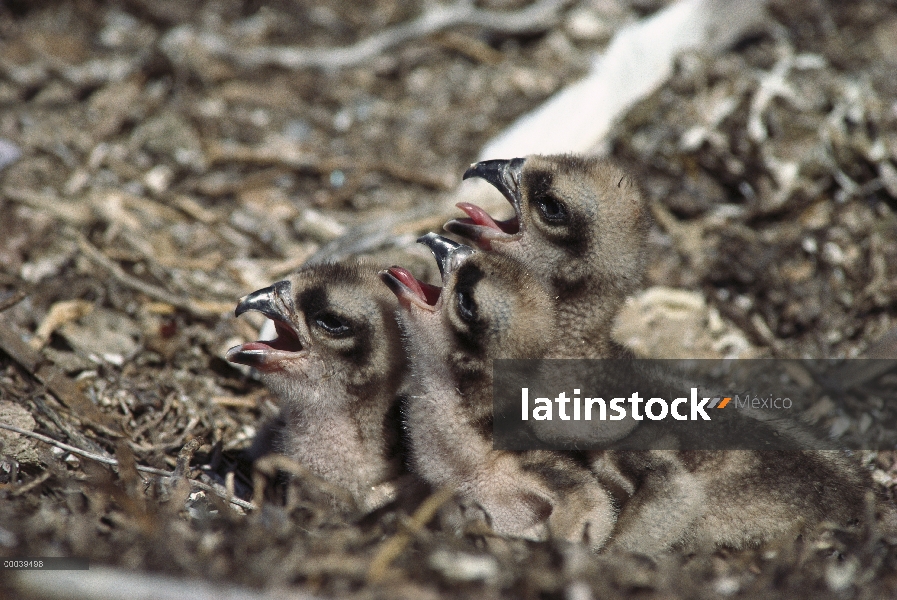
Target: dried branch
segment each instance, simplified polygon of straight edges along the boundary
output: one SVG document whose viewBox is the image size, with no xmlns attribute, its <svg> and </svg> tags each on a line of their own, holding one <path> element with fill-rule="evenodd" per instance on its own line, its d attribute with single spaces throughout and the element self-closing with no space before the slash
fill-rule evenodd
<svg viewBox="0 0 897 600">
<path fill-rule="evenodd" d="M 90 313 L 94 308 L 93 304 L 84 300 L 77 299 L 57 302 L 52 305 L 49 311 L 40 324 L 29 342 L 29 346 L 36 351 L 42 349 L 48 342 L 52 333 L 65 324 L 79 319 Z"/>
<path fill-rule="evenodd" d="M 231 310 L 232 305 L 213 302 L 201 301 L 186 297 L 179 296 L 166 290 L 145 282 L 128 274 L 117 264 L 95 247 L 81 234 L 77 232 L 73 232 L 76 241 L 83 254 L 94 263 L 108 271 L 116 280 L 125 285 L 156 300 L 164 302 L 200 317 L 220 317 L 222 313 Z"/>
<path fill-rule="evenodd" d="M 413 536 L 420 532 L 435 515 L 438 510 L 455 494 L 451 488 L 442 488 L 427 498 L 417 509 L 409 521 L 405 530 L 399 532 L 382 543 L 371 563 L 368 573 L 368 581 L 375 582 L 381 581 L 387 573 L 390 565 L 399 555 L 411 541 Z"/>
<path fill-rule="evenodd" d="M 17 304 L 24 299 L 27 295 L 20 290 L 17 290 L 12 293 L 0 299 L 0 313 L 11 308 Z"/>
<path fill-rule="evenodd" d="M 120 461 L 103 455 L 87 451 L 61 442 L 40 434 L 0 422 L 0 428 L 12 431 L 21 435 L 35 439 L 77 455 L 105 464 L 118 467 Z M 192 486 L 201 490 L 215 494 L 235 505 L 247 510 L 253 510 L 257 508 L 255 504 L 230 496 L 227 491 L 194 479 L 186 479 Z M 164 478 L 179 478 L 178 471 L 172 472 L 140 465 L 135 465 L 138 471 Z M 186 451 L 192 454 L 191 450 L 195 451 L 194 447 L 186 447 Z"/>
<path fill-rule="evenodd" d="M 82 420 L 86 419 L 95 424 L 99 424 L 114 432 L 118 427 L 106 414 L 99 411 L 72 379 L 68 377 L 64 371 L 44 359 L 42 355 L 24 342 L 20 330 L 12 323 L 0 322 L 0 349 L 8 355 L 34 377 L 49 389 L 49 391 L 65 405 L 77 413 Z"/>
<path fill-rule="evenodd" d="M 226 55 L 245 67 L 276 65 L 290 69 L 317 68 L 331 70 L 355 66 L 370 60 L 389 49 L 411 40 L 424 37 L 449 28 L 466 25 L 475 26 L 492 31 L 509 34 L 529 33 L 546 29 L 556 22 L 560 10 L 568 0 L 540 0 L 520 11 L 495 11 L 479 9 L 468 0 L 461 0 L 449 6 L 433 6 L 418 18 L 383 30 L 350 46 L 337 48 L 258 47 L 247 51 L 230 51 L 231 45 L 208 49 Z"/>
<path fill-rule="evenodd" d="M 195 437 L 183 446 L 178 455 L 174 475 L 176 477 L 185 477 L 189 470 L 189 465 L 195 453 L 204 443 L 203 437 Z"/>
<path fill-rule="evenodd" d="M 368 254 L 386 248 L 413 246 L 416 238 L 422 233 L 428 230 L 438 230 L 446 220 L 451 217 L 451 213 L 441 214 L 440 207 L 429 203 L 424 203 L 404 211 L 358 225 L 350 229 L 343 235 L 329 242 L 318 250 L 305 262 L 306 266 L 344 260 L 350 257 Z"/>
<path fill-rule="evenodd" d="M 350 158 L 326 158 L 315 155 L 284 139 L 271 138 L 261 145 L 252 146 L 230 142 L 213 141 L 206 145 L 206 156 L 211 164 L 231 162 L 262 166 L 274 165 L 323 174 L 327 174 L 337 169 L 361 172 L 380 172 L 398 180 L 416 184 L 432 189 L 447 190 L 453 187 L 454 176 L 439 173 L 429 174 L 418 169 L 409 168 L 397 163 L 378 160 L 360 160 L 356 157 Z"/>
<path fill-rule="evenodd" d="M 52 471 L 47 470 L 27 483 L 16 487 L 9 493 L 13 496 L 21 496 L 25 495 L 45 482 L 53 475 Z"/>
<path fill-rule="evenodd" d="M 59 218 L 68 224 L 81 226 L 89 224 L 93 216 L 91 209 L 86 203 L 81 202 L 77 203 L 64 201 L 54 194 L 50 193 L 37 192 L 32 190 L 20 189 L 10 185 L 2 188 L 2 194 L 5 198 L 41 211 Z"/>
<path fill-rule="evenodd" d="M 456 32 L 444 32 L 434 36 L 434 41 L 445 48 L 463 55 L 477 62 L 490 65 L 496 65 L 501 63 L 505 56 L 499 51 L 494 49 L 488 44 L 479 39 Z"/>
<path fill-rule="evenodd" d="M 347 490 L 322 478 L 297 461 L 293 460 L 286 456 L 278 454 L 269 454 L 256 461 L 253 476 L 253 503 L 262 504 L 264 488 L 266 479 L 272 477 L 279 471 L 283 471 L 291 476 L 309 480 L 345 506 L 350 507 L 356 507 L 356 502 Z"/>
</svg>

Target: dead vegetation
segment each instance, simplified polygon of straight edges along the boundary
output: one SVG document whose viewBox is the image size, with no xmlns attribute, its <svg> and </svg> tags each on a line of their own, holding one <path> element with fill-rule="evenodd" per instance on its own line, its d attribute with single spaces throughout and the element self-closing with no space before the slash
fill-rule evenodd
<svg viewBox="0 0 897 600">
<path fill-rule="evenodd" d="M 447 215 L 432 214 L 486 141 L 517 117 L 578 77 L 618 26 L 663 7 L 662 1 L 524 2 L 499 0 L 448 7 L 464 17 L 408 32 L 434 5 L 373 0 L 357 3 L 81 1 L 73 2 L 8 2 L 0 12 L 0 421 L 56 440 L 88 454 L 0 431 L 0 556 L 10 557 L 65 555 L 89 557 L 90 572 L 0 572 L 0 585 L 18 597 L 108 597 L 129 584 L 136 597 L 566 597 L 889 597 L 897 586 L 897 541 L 872 524 L 862 532 L 829 531 L 817 542 L 784 543 L 761 551 L 693 557 L 671 555 L 656 563 L 634 556 L 592 556 L 582 548 L 508 541 L 475 530 L 460 538 L 439 528 L 431 519 L 444 495 L 414 497 L 370 515 L 334 511 L 327 486 L 295 466 L 270 460 L 252 467 L 243 453 L 277 406 L 255 379 L 221 360 L 226 348 L 256 333 L 231 313 L 238 297 L 275 281 L 308 260 L 360 252 L 387 263 L 416 234 L 438 227 Z M 636 173 L 651 200 L 656 219 L 649 284 L 694 290 L 745 333 L 752 344 L 776 356 L 858 356 L 897 325 L 897 62 L 897 4 L 888 0 L 773 3 L 766 28 L 720 56 L 683 55 L 671 82 L 635 108 L 614 133 L 611 150 Z M 893 452 L 868 456 L 880 494 L 890 494 L 897 468 Z M 408 223 L 399 239 L 363 227 L 388 217 Z M 341 55 L 347 49 L 369 48 L 357 61 L 304 62 L 296 57 Z M 526 15 L 521 27 L 496 13 Z M 294 473 L 287 486 L 276 472 Z"/>
</svg>

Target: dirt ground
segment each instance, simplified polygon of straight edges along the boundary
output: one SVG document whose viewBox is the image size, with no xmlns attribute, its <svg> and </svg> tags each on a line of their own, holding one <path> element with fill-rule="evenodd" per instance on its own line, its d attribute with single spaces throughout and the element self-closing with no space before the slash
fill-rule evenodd
<svg viewBox="0 0 897 600">
<path fill-rule="evenodd" d="M 90 558 L 94 587 L 73 592 L 71 580 L 40 580 L 0 569 L 0 589 L 14 597 L 101 597 L 102 586 L 140 573 L 152 575 L 148 597 L 219 595 L 274 597 L 428 598 L 433 597 L 595 598 L 644 597 L 882 598 L 897 595 L 897 541 L 872 525 L 860 532 L 831 530 L 817 542 L 785 542 L 759 551 L 661 558 L 590 554 L 578 547 L 508 541 L 478 531 L 458 537 L 430 521 L 438 497 L 418 498 L 367 515 L 336 513 L 314 477 L 297 477 L 285 484 L 272 461 L 251 467 L 244 456 L 262 422 L 276 414 L 276 402 L 256 379 L 222 360 L 226 348 L 255 337 L 259 320 L 232 317 L 236 300 L 312 260 L 361 252 L 432 277 L 433 265 L 402 244 L 446 221 L 445 199 L 487 140 L 582 74 L 618 28 L 665 7 L 663 0 L 588 0 L 561 2 L 548 18 L 521 27 L 468 23 L 401 41 L 354 63 L 338 52 L 264 53 L 259 48 L 339 48 L 416 19 L 434 4 L 386 0 L 291 2 L 137 0 L 11 1 L 0 6 L 0 420 L 119 462 L 118 468 L 0 430 L 0 557 L 75 556 Z M 683 54 L 670 81 L 629 113 L 613 132 L 610 151 L 636 175 L 652 205 L 651 264 L 646 284 L 694 291 L 764 355 L 784 357 L 897 356 L 897 276 L 897 8 L 895 0 L 771 2 L 767 23 L 718 56 Z M 892 451 L 862 455 L 884 497 L 897 485 L 897 459 Z M 491 0 L 477 6 L 510 14 L 526 9 L 524 0 Z M 373 242 L 370 223 L 405 223 Z M 894 371 L 880 376 L 890 390 L 896 388 Z M 137 465 L 176 475 L 138 474 Z M 210 490 L 236 495 L 237 507 Z"/>
</svg>

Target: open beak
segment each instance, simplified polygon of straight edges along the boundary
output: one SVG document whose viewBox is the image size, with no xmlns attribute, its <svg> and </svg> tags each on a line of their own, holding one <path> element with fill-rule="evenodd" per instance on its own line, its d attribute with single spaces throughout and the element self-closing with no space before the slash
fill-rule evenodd
<svg viewBox="0 0 897 600">
<path fill-rule="evenodd" d="M 430 232 L 418 238 L 417 242 L 428 247 L 435 257 L 444 284 L 452 272 L 467 258 L 474 253 L 474 250 L 468 246 L 461 244 L 432 232 Z"/>
<path fill-rule="evenodd" d="M 298 334 L 291 324 L 295 317 L 295 311 L 292 301 L 291 285 L 289 281 L 282 281 L 252 293 L 240 299 L 235 310 L 236 317 L 248 311 L 257 311 L 274 321 L 277 336 L 275 340 L 250 342 L 231 348 L 224 357 L 230 362 L 247 365 L 265 372 L 278 370 L 284 360 L 295 357 L 304 350 Z"/>
<path fill-rule="evenodd" d="M 450 221 L 443 226 L 447 231 L 471 240 L 483 249 L 490 250 L 492 241 L 511 238 L 521 232 L 521 205 L 520 178 L 525 158 L 515 158 L 510 160 L 488 160 L 472 164 L 463 175 L 463 180 L 475 177 L 483 179 L 498 189 L 514 208 L 515 216 L 503 221 L 496 221 L 480 207 L 466 202 L 460 202 L 456 206 L 466 213 L 469 217 Z"/>
<path fill-rule="evenodd" d="M 381 278 L 397 297 L 401 305 L 406 308 L 413 304 L 432 312 L 439 309 L 439 301 L 442 288 L 421 282 L 415 278 L 409 271 L 401 267 L 394 266 L 380 272 Z M 455 269 L 468 257 L 474 253 L 473 249 L 431 232 L 416 240 L 430 249 L 436 259 L 444 284 Z"/>
<path fill-rule="evenodd" d="M 235 312 L 235 316 L 239 317 L 240 315 L 253 310 L 261 313 L 272 320 L 285 320 L 289 317 L 286 302 L 290 302 L 291 294 L 291 284 L 287 281 L 280 281 L 268 287 L 256 291 L 241 298 L 238 302 Z"/>
</svg>

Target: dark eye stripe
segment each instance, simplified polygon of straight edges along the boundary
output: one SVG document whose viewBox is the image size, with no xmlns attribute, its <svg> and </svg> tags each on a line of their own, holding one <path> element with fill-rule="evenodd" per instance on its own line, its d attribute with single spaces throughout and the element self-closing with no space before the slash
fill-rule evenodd
<svg viewBox="0 0 897 600">
<path fill-rule="evenodd" d="M 355 367 L 363 367 L 372 361 L 373 335 L 373 329 L 369 323 L 363 322 L 352 323 L 352 336 L 353 344 L 338 353 Z M 300 293 L 297 298 L 298 307 L 306 317 L 307 321 L 313 321 L 318 315 L 326 312 L 330 306 L 330 302 L 326 289 L 322 286 L 314 286 Z M 315 326 L 312 322 L 308 322 L 309 327 Z"/>
<path fill-rule="evenodd" d="M 372 337 L 372 331 L 370 327 L 363 326 L 352 339 L 354 340 L 352 346 L 338 353 L 349 362 L 358 368 L 368 365 L 372 359 L 373 342 Z"/>
<path fill-rule="evenodd" d="M 477 304 L 475 298 L 474 290 L 479 283 L 485 276 L 484 272 L 478 267 L 469 263 L 462 266 L 457 276 L 454 287 L 454 293 L 456 300 L 459 313 L 470 326 L 476 325 L 477 314 L 476 313 Z M 466 309 L 468 314 L 464 314 Z"/>
<path fill-rule="evenodd" d="M 586 227 L 571 224 L 564 233 L 544 233 L 544 237 L 551 243 L 557 247 L 565 251 L 573 257 L 578 258 L 585 256 L 588 252 L 589 248 L 589 234 Z"/>
<path fill-rule="evenodd" d="M 297 308 L 307 317 L 318 314 L 324 311 L 328 308 L 329 304 L 327 293 L 323 286 L 316 286 L 305 290 L 297 296 Z"/>
<path fill-rule="evenodd" d="M 455 329 L 454 333 L 459 346 L 473 356 L 479 356 L 483 353 L 482 342 L 482 336 L 484 324 L 479 322 L 474 315 L 474 320 L 464 320 L 464 330 Z M 473 292 L 479 283 L 486 275 L 479 266 L 464 263 L 459 270 L 453 289 L 455 296 L 460 292 L 468 294 L 471 298 L 475 297 Z"/>
<path fill-rule="evenodd" d="M 566 224 L 557 226 L 555 231 L 543 231 L 542 235 L 553 245 L 565 251 L 575 258 L 585 256 L 589 250 L 589 237 L 590 233 L 588 225 L 570 203 L 566 201 L 565 206 L 568 213 Z M 550 172 L 542 170 L 524 171 L 522 178 L 523 186 L 527 197 L 533 201 L 541 197 L 556 197 L 552 189 L 554 181 L 554 175 Z"/>
</svg>

